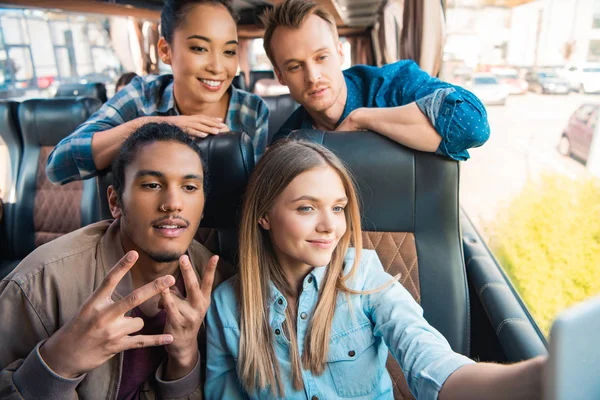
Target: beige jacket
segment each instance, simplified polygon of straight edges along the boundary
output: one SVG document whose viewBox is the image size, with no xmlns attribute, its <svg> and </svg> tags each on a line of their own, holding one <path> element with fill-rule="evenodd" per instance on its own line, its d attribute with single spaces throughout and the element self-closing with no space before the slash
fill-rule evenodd
<svg viewBox="0 0 600 400">
<path fill-rule="evenodd" d="M 114 357 L 99 367 L 76 379 L 64 379 L 50 370 L 39 355 L 39 346 L 77 313 L 80 307 L 98 287 L 107 273 L 124 254 L 119 238 L 119 220 L 95 223 L 59 238 L 37 249 L 24 259 L 12 273 L 0 282 L 0 399 L 116 399 L 121 379 L 123 354 Z M 142 395 L 145 399 L 167 398 L 202 399 L 203 361 L 199 362 L 191 373 L 176 381 L 161 381 L 161 367 L 153 379 L 144 383 Z M 194 241 L 188 249 L 188 255 L 199 277 L 211 254 L 205 247 Z M 231 266 L 219 262 L 214 287 L 232 274 Z M 205 355 L 204 329 L 199 335 L 201 354 Z M 117 301 L 128 293 L 118 293 L 118 287 L 113 296 L 113 300 Z"/>
</svg>

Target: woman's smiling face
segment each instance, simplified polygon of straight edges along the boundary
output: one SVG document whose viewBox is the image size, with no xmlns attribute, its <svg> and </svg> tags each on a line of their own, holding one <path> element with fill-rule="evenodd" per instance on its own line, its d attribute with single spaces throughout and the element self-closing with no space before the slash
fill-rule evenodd
<svg viewBox="0 0 600 400">
<path fill-rule="evenodd" d="M 305 269 L 329 264 L 332 254 L 340 239 L 346 231 L 347 225 L 345 210 L 348 201 L 344 185 L 338 173 L 328 165 L 308 170 L 295 177 L 277 198 L 272 208 L 260 222 L 262 227 L 270 231 L 270 235 L 279 263 L 283 268 L 296 269 Z"/>
<path fill-rule="evenodd" d="M 237 72 L 239 62 L 238 57 L 238 43 L 236 23 L 230 13 L 224 6 L 216 4 L 199 4 L 189 9 L 183 22 L 177 26 L 172 36 L 172 43 L 168 44 L 163 37 L 159 42 L 159 51 L 163 60 L 172 67 L 175 93 L 178 103 L 196 104 L 215 103 L 219 102 L 225 94 Z"/>
</svg>

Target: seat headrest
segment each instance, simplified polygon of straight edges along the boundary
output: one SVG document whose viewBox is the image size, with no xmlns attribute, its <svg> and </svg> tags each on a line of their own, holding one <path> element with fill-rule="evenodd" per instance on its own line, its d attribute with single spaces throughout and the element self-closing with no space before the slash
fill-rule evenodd
<svg viewBox="0 0 600 400">
<path fill-rule="evenodd" d="M 99 99 L 103 103 L 107 101 L 107 97 L 106 88 L 104 84 L 100 83 L 74 83 L 70 84 L 64 84 L 58 87 L 55 97 L 80 97 L 78 96 L 93 97 Z"/>
<path fill-rule="evenodd" d="M 253 70 L 255 71 L 250 71 L 250 85 L 248 89 L 248 91 L 253 92 L 254 90 L 255 83 L 259 80 L 264 79 L 275 79 L 276 77 L 274 71 L 270 70 Z"/>
<path fill-rule="evenodd" d="M 198 141 L 205 164 L 208 170 L 209 184 L 204 213 L 204 217 L 201 223 L 201 227 L 222 228 L 237 228 L 241 209 L 242 200 L 251 172 L 254 167 L 254 151 L 251 138 L 245 133 L 232 133 L 224 133 L 214 136 L 210 135 L 206 138 Z"/>
<path fill-rule="evenodd" d="M 246 87 L 245 76 L 244 72 L 240 72 L 239 74 L 234 77 L 232 81 L 232 85 L 236 88 L 242 90 L 246 90 Z"/>
<path fill-rule="evenodd" d="M 399 145 L 383 136 L 372 132 L 355 132 L 335 133 L 304 129 L 296 131 L 292 134 L 293 138 L 304 139 L 324 145 L 342 159 L 354 176 L 362 205 L 363 229 L 390 232 L 415 232 L 415 226 L 415 151 Z M 402 212 L 391 213 L 394 209 Z"/>
<path fill-rule="evenodd" d="M 74 132 L 76 128 L 88 119 L 102 104 L 99 99 L 84 97 L 72 98 L 33 99 L 23 102 L 19 107 L 18 113 L 22 132 L 24 145 L 49 146 L 54 146 L 65 137 Z"/>
<path fill-rule="evenodd" d="M 268 127 L 269 133 L 269 144 L 275 134 L 300 104 L 295 102 L 289 94 L 282 94 L 282 95 L 270 97 L 263 97 L 263 99 L 266 103 L 269 109 L 269 123 Z"/>
</svg>

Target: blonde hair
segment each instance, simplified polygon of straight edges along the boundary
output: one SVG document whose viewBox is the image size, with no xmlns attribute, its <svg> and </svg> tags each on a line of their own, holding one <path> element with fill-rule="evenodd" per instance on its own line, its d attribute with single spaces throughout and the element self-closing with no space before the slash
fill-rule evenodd
<svg viewBox="0 0 600 400">
<path fill-rule="evenodd" d="M 267 56 L 275 68 L 278 68 L 272 51 L 271 42 L 275 29 L 280 26 L 294 29 L 298 29 L 303 24 L 307 17 L 314 14 L 322 19 L 330 25 L 335 39 L 338 40 L 338 34 L 334 17 L 329 12 L 313 1 L 307 0 L 285 0 L 285 1 L 266 11 L 261 15 L 261 20 L 265 28 L 264 39 L 263 45 Z"/>
<path fill-rule="evenodd" d="M 302 356 L 298 352 L 296 333 L 291 307 L 286 307 L 286 317 L 284 329 L 290 340 L 290 353 L 293 387 L 297 390 L 303 389 L 302 368 L 309 369 L 318 376 L 325 370 L 332 321 L 336 305 L 337 292 L 360 293 L 347 288 L 345 283 L 355 275 L 360 258 L 362 243 L 358 197 L 350 174 L 339 159 L 331 152 L 320 145 L 304 141 L 280 141 L 265 153 L 253 172 L 247 190 L 243 208 L 240 232 L 240 277 L 238 289 L 240 304 L 240 353 L 238 365 L 238 375 L 243 386 L 250 394 L 257 388 L 263 389 L 270 387 L 273 394 L 283 397 L 284 393 L 279 367 L 273 344 L 273 336 L 269 322 L 270 280 L 286 296 L 291 293 L 291 289 L 276 258 L 268 231 L 262 229 L 258 222 L 272 207 L 278 197 L 296 176 L 311 169 L 324 166 L 332 167 L 338 174 L 343 183 L 348 201 L 344 211 L 347 229 L 334 250 L 324 278 L 316 308 L 308 328 Z M 348 274 L 344 275 L 344 257 L 352 241 L 356 251 L 356 257 Z"/>
</svg>

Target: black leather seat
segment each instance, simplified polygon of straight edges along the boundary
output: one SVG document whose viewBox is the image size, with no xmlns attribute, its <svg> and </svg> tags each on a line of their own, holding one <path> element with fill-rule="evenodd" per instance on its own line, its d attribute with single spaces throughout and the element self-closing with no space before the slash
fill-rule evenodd
<svg viewBox="0 0 600 400">
<path fill-rule="evenodd" d="M 269 109 L 268 142 L 266 143 L 271 143 L 272 138 L 279 129 L 290 116 L 295 109 L 300 105 L 294 101 L 289 94 L 282 95 L 271 97 L 263 97 L 263 100 L 266 102 Z"/>
<path fill-rule="evenodd" d="M 240 216 L 243 195 L 251 172 L 254 166 L 253 146 L 250 137 L 245 133 L 236 133 L 232 132 L 197 140 L 199 145 L 208 174 L 208 191 L 204 211 L 204 216 L 195 238 L 212 251 L 233 265 L 237 264 L 237 250 L 238 244 L 237 233 Z M 97 179 L 98 190 L 102 212 L 100 219 L 112 218 L 108 207 L 107 188 L 112 182 L 112 174 L 105 170 Z"/>
<path fill-rule="evenodd" d="M 78 83 L 73 83 L 71 84 L 64 84 L 58 87 L 55 97 L 78 97 L 82 96 L 86 97 L 90 97 L 98 99 L 103 103 L 107 101 L 107 94 L 105 85 L 101 83 L 88 83 L 84 84 Z"/>
<path fill-rule="evenodd" d="M 73 131 L 101 106 L 101 102 L 94 98 L 57 98 L 53 99 L 34 99 L 23 102 L 19 107 L 18 117 L 23 137 L 23 157 L 19 172 L 16 194 L 15 218 L 18 222 L 9 234 L 13 254 L 20 260 L 38 246 L 64 234 L 95 221 L 97 203 L 96 186 L 93 180 L 86 182 L 74 182 L 61 186 L 55 186 L 46 178 L 45 169 L 47 157 L 58 142 Z"/>
<path fill-rule="evenodd" d="M 248 91 L 250 92 L 254 92 L 254 87 L 257 81 L 261 79 L 276 79 L 274 71 L 270 70 L 253 70 L 255 71 L 250 71 L 250 82 L 248 87 Z"/>
<path fill-rule="evenodd" d="M 468 290 L 463 256 L 459 216 L 459 163 L 438 156 L 409 149 L 373 132 L 359 132 L 337 133 L 309 130 L 301 130 L 293 133 L 292 137 L 307 139 L 324 145 L 338 155 L 346 164 L 355 176 L 362 205 L 364 247 L 376 250 L 383 264 L 393 276 L 401 272 L 401 282 L 424 309 L 424 315 L 428 322 L 442 333 L 456 352 L 469 355 L 470 320 Z M 394 359 L 388 361 L 388 369 L 395 383 L 395 398 L 412 398 L 400 369 Z"/>
<path fill-rule="evenodd" d="M 232 85 L 236 88 L 241 90 L 245 90 L 247 89 L 245 79 L 245 73 L 242 71 L 232 79 Z"/>
<path fill-rule="evenodd" d="M 0 278 L 4 276 L 7 272 L 13 269 L 16 264 L 16 258 L 12 253 L 9 238 L 9 232 L 12 232 L 14 225 L 14 206 L 16 194 L 16 188 L 18 173 L 22 157 L 23 150 L 21 134 L 17 115 L 19 103 L 12 101 L 2 101 L 0 104 L 0 137 L 6 152 L 6 158 L 2 160 L 3 166 L 5 173 L 4 189 L 0 196 L 3 204 L 0 219 Z"/>
</svg>

